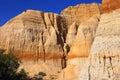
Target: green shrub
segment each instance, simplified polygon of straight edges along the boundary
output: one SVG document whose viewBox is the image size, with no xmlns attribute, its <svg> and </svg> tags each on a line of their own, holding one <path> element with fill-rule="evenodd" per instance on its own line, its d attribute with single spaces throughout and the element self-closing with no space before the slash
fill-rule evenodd
<svg viewBox="0 0 120 80">
<path fill-rule="evenodd" d="M 0 80 L 27 80 L 24 78 L 27 78 L 27 75 L 25 71 L 23 70 L 22 70 L 19 72 L 17 72 L 18 69 L 20 65 L 20 60 L 16 58 L 13 54 L 13 53 L 4 54 L 5 50 L 4 49 L 0 49 Z"/>
</svg>

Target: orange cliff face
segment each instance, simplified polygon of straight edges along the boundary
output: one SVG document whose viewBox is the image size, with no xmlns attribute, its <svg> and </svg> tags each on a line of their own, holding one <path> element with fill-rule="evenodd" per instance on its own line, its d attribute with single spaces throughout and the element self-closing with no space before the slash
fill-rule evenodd
<svg viewBox="0 0 120 80">
<path fill-rule="evenodd" d="M 67 66 L 69 65 L 65 62 L 66 60 L 66 55 L 69 63 L 70 61 L 70 64 L 75 63 L 77 63 L 74 65 L 79 65 L 80 62 L 80 68 L 89 54 L 90 53 L 91 45 L 94 40 L 94 35 L 97 27 L 99 15 L 100 15 L 99 4 L 94 3 L 92 4 L 82 4 L 75 6 L 69 7 L 62 11 L 60 15 L 52 13 L 45 13 L 40 11 L 32 10 L 27 10 L 9 21 L 4 25 L 0 28 L 0 48 L 6 49 L 8 53 L 10 51 L 11 51 L 24 63 L 33 63 L 31 62 L 43 63 L 50 66 L 58 68 L 64 68 L 67 64 Z M 65 44 L 69 45 L 70 49 L 70 51 L 67 57 L 66 52 L 65 50 L 64 50 Z M 77 58 L 79 57 L 85 57 L 85 59 L 72 60 L 73 58 Z M 33 73 L 28 70 L 29 68 L 25 67 L 28 65 L 24 65 L 23 68 L 27 69 L 28 72 Z M 30 67 L 32 66 L 34 65 L 30 65 Z M 75 62 L 77 61 L 78 63 Z"/>
<path fill-rule="evenodd" d="M 44 58 L 44 62 L 48 60 L 57 60 L 61 59 L 62 54 L 63 52 L 62 48 L 63 44 L 64 41 L 62 39 L 64 38 L 60 35 L 65 35 L 63 29 L 63 25 L 61 21 L 62 18 L 59 15 L 51 13 L 44 13 L 40 11 L 30 10 L 28 10 L 15 17 L 9 21 L 4 25 L 0 28 L 0 48 L 6 49 L 9 53 L 9 51 L 13 51 L 14 54 L 23 61 L 25 62 L 28 61 L 39 61 L 37 60 L 43 61 Z M 61 65 L 61 61 L 59 64 Z M 59 36 L 59 40 L 58 38 Z"/>
<path fill-rule="evenodd" d="M 94 16 L 94 17 L 98 17 L 100 13 L 100 9 L 99 11 L 100 7 L 100 4 L 94 3 L 90 4 L 79 4 L 75 6 L 70 6 L 62 11 L 61 14 L 65 16 L 71 16 L 74 21 L 75 22 L 79 24 L 82 22 L 83 22 Z"/>
<path fill-rule="evenodd" d="M 116 9 L 120 8 L 120 0 L 102 0 L 101 13 L 104 13 L 109 12 Z"/>
</svg>

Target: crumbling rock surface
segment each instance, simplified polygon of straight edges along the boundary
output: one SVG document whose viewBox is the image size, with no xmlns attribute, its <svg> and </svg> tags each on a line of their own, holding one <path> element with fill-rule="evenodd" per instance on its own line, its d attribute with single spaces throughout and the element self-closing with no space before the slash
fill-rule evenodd
<svg viewBox="0 0 120 80">
<path fill-rule="evenodd" d="M 102 0 L 101 13 L 111 12 L 112 11 L 116 9 L 119 9 L 120 7 L 120 0 Z"/>
<path fill-rule="evenodd" d="M 69 58 L 80 57 L 88 57 L 90 52 L 91 46 L 95 36 L 96 31 L 98 24 L 98 19 L 96 18 L 90 18 L 90 19 L 84 22 L 82 22 L 78 28 L 77 34 L 73 43 L 71 47 L 70 52 L 69 51 L 67 58 L 68 56 L 68 60 Z"/>
<path fill-rule="evenodd" d="M 61 15 L 50 13 L 45 13 L 40 11 L 28 10 L 13 18 L 0 28 L 0 48 L 3 48 L 7 50 L 8 51 L 13 51 L 18 58 L 25 61 L 37 61 L 42 60 L 45 62 L 49 62 L 49 59 L 61 60 L 62 57 L 65 53 L 63 47 L 64 49 L 64 44 L 66 43 L 70 45 L 72 45 L 72 44 L 77 33 L 78 25 L 74 17 L 78 17 L 76 16 L 78 11 L 79 14 L 80 12 L 80 16 L 78 16 L 79 19 L 82 15 L 83 16 L 80 20 L 80 22 L 81 22 L 87 19 L 88 19 L 88 15 L 90 17 L 94 15 L 99 15 L 99 4 L 92 3 L 94 4 L 84 4 L 78 5 L 74 7 L 71 7 L 67 9 L 63 10 Z M 69 11 L 71 15 L 68 14 Z M 71 30 L 74 29 L 74 31 Z M 68 17 L 67 14 L 69 15 Z M 89 14 L 88 12 L 89 10 Z M 75 12 L 76 14 L 74 14 Z M 83 18 L 84 20 L 82 20 Z M 61 64 L 60 62 L 59 64 Z M 79 23 L 79 20 L 78 21 Z"/>
<path fill-rule="evenodd" d="M 93 17 L 94 18 L 91 18 L 88 20 L 84 22 L 82 22 L 78 28 L 77 34 L 74 40 L 72 45 L 71 46 L 70 51 L 67 56 L 67 67 L 63 70 L 63 74 L 69 75 L 72 77 L 64 76 L 65 80 L 78 80 L 79 76 L 80 73 L 82 68 L 86 61 L 88 57 L 90 52 L 91 46 L 94 40 L 96 31 L 98 24 L 98 19 Z M 72 73 L 68 73 L 70 72 L 67 70 L 73 71 L 72 72 Z M 61 76 L 62 78 L 64 77 L 62 76 Z M 72 67 L 72 70 L 71 69 L 71 67 Z M 72 66 L 74 66 L 73 68 Z M 75 74 L 71 74 L 73 73 Z"/>
<path fill-rule="evenodd" d="M 107 14 L 105 14 L 101 15 L 101 17 L 99 25 L 97 29 L 96 36 L 91 49 L 91 53 L 88 59 L 88 60 L 84 66 L 80 74 L 80 80 L 119 80 L 120 78 L 120 46 L 119 48 L 120 44 L 120 32 L 119 34 L 120 30 L 120 22 L 119 24 L 120 18 L 120 9 L 116 10 Z"/>
<path fill-rule="evenodd" d="M 119 38 L 120 32 L 120 5 L 119 7 L 120 1 L 118 0 L 103 0 L 101 5 L 96 3 L 90 4 L 82 4 L 75 6 L 71 6 L 63 10 L 60 15 L 52 13 L 45 13 L 40 11 L 28 10 L 27 10 L 9 21 L 4 25 L 0 28 L 0 48 L 4 48 L 5 49 L 9 52 L 9 51 L 13 51 L 17 57 L 21 59 L 25 63 L 20 66 L 31 73 L 36 68 L 34 73 L 30 75 L 34 75 L 40 71 L 38 70 L 48 72 L 55 69 L 56 70 L 52 72 L 54 73 L 60 73 L 61 75 L 59 80 L 114 80 L 119 80 L 120 78 L 120 36 Z M 37 69 L 41 64 L 44 69 L 44 70 Z M 36 64 L 34 65 L 25 65 L 29 63 L 27 62 L 34 63 Z M 100 14 L 100 6 L 101 8 L 101 13 L 103 14 Z M 60 70 L 64 68 L 63 72 Z M 32 68 L 29 71 L 28 68 Z"/>
<path fill-rule="evenodd" d="M 66 45 L 67 43 L 70 47 L 72 45 L 77 34 L 77 30 L 78 28 L 75 22 L 73 22 L 73 24 L 68 27 L 68 31 L 66 39 Z"/>
<path fill-rule="evenodd" d="M 28 10 L 19 15 L 7 22 L 4 26 L 0 28 L 0 48 L 3 48 L 7 50 L 8 51 L 13 51 L 17 57 L 21 59 L 21 60 L 28 61 L 38 61 L 39 59 L 44 61 L 51 59 L 53 60 L 52 62 L 54 63 L 54 59 L 61 59 L 62 53 L 63 55 L 63 50 L 62 48 L 64 43 L 64 39 L 63 35 L 67 35 L 64 33 L 66 33 L 65 30 L 63 30 L 62 18 L 59 15 L 51 13 L 45 13 L 38 11 L 30 10 Z M 58 64 L 61 65 L 61 62 Z"/>
<path fill-rule="evenodd" d="M 76 22 L 78 24 L 79 24 L 84 21 L 88 20 L 90 17 L 95 16 L 96 16 L 96 17 L 100 15 L 100 4 L 94 3 L 90 4 L 79 4 L 75 6 L 70 6 L 62 11 L 61 14 L 65 16 L 69 16 L 73 17 L 75 23 Z"/>
</svg>

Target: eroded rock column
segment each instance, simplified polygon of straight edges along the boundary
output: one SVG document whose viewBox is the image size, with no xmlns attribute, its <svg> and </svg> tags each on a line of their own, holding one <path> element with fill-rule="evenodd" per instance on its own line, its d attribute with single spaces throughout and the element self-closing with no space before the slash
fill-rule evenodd
<svg viewBox="0 0 120 80">
<path fill-rule="evenodd" d="M 81 73 L 80 74 L 80 79 L 78 80 L 104 80 L 102 79 L 107 80 L 119 80 L 120 78 L 120 22 L 119 24 L 120 16 L 120 9 L 113 11 L 109 13 L 102 14 L 101 17 L 100 21 L 96 34 L 95 40 L 93 44 L 91 49 L 91 53 L 87 62 L 82 69 Z"/>
</svg>

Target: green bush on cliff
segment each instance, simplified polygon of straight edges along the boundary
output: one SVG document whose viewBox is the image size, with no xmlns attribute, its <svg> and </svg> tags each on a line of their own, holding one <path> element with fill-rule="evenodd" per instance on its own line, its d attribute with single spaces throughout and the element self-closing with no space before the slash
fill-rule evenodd
<svg viewBox="0 0 120 80">
<path fill-rule="evenodd" d="M 26 72 L 23 70 L 22 70 L 18 72 L 17 71 L 20 65 L 20 61 L 11 53 L 7 54 L 4 54 L 5 50 L 1 49 L 0 50 L 0 80 L 26 80 L 27 78 Z"/>
</svg>

